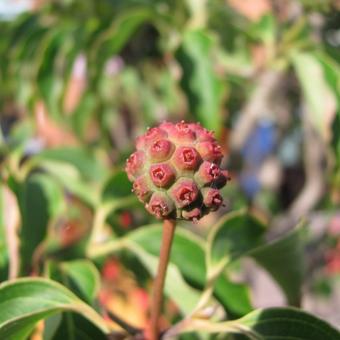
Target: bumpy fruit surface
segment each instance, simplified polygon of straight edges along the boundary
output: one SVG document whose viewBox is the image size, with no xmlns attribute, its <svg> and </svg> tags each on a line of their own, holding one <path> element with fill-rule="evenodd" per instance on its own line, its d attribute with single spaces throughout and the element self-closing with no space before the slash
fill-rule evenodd
<svg viewBox="0 0 340 340">
<path fill-rule="evenodd" d="M 228 181 L 228 172 L 219 168 L 223 155 L 220 146 L 214 137 L 212 132 L 207 130 L 197 123 L 187 123 L 183 121 L 176 124 L 165 122 L 156 127 L 150 129 L 136 140 L 136 151 L 127 159 L 126 170 L 128 177 L 133 183 L 133 190 L 141 202 L 145 204 L 146 209 L 158 218 L 167 218 L 191 220 L 197 220 L 211 211 L 217 210 L 223 203 L 223 199 L 219 191 Z"/>
</svg>

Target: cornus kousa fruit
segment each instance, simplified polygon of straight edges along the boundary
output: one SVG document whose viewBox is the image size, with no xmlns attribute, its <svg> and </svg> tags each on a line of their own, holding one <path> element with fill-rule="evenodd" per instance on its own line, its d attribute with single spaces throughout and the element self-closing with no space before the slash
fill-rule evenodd
<svg viewBox="0 0 340 340">
<path fill-rule="evenodd" d="M 151 128 L 143 135 L 136 139 L 136 150 L 129 158 L 126 163 L 126 170 L 128 177 L 133 183 L 133 190 L 140 201 L 144 203 L 147 210 L 158 218 L 165 219 L 182 219 L 196 221 L 211 211 L 217 210 L 224 202 L 219 190 L 229 181 L 228 172 L 219 168 L 223 156 L 221 148 L 211 132 L 196 123 L 187 123 L 183 121 L 176 124 L 165 122 L 156 127 Z"/>
</svg>

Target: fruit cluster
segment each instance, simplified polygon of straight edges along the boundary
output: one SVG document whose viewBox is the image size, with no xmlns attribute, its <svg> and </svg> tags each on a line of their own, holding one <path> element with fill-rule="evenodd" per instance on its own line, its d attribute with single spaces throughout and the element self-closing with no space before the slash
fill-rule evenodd
<svg viewBox="0 0 340 340">
<path fill-rule="evenodd" d="M 228 181 L 228 172 L 220 169 L 220 163 L 223 157 L 221 148 L 211 132 L 196 123 L 187 123 L 183 121 L 176 124 L 168 122 L 161 123 L 158 127 L 151 128 L 143 135 L 136 139 L 136 151 L 127 159 L 126 170 L 128 177 L 133 183 L 133 190 L 141 202 L 145 204 L 146 209 L 158 218 L 169 218 L 191 220 L 196 221 L 211 211 L 217 210 L 223 203 L 223 199 L 219 191 Z"/>
</svg>

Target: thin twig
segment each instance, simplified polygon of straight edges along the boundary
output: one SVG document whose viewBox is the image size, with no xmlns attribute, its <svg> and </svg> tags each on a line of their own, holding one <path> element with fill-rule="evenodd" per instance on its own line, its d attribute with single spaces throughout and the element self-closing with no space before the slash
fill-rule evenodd
<svg viewBox="0 0 340 340">
<path fill-rule="evenodd" d="M 150 340 L 159 340 L 159 320 L 161 312 L 161 308 L 163 299 L 163 291 L 167 268 L 169 260 L 170 252 L 176 224 L 175 220 L 164 220 L 163 229 L 162 241 L 159 261 L 157 273 L 154 283 L 153 291 L 153 295 L 151 313 L 151 319 Z"/>
<path fill-rule="evenodd" d="M 111 311 L 110 310 L 106 310 L 106 312 L 112 321 L 113 321 L 126 331 L 128 333 L 131 335 L 136 335 L 141 333 L 142 331 L 142 330 L 133 326 L 129 324 L 124 320 L 119 317 Z"/>
</svg>

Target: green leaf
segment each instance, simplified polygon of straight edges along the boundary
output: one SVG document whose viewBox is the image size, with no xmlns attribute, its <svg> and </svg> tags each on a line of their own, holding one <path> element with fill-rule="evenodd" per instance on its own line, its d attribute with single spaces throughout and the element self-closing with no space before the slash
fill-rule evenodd
<svg viewBox="0 0 340 340">
<path fill-rule="evenodd" d="M 62 270 L 75 284 L 79 289 L 88 302 L 92 303 L 97 295 L 99 291 L 100 287 L 100 275 L 96 267 L 91 261 L 87 260 L 73 260 L 75 261 L 64 262 L 60 264 Z"/>
<path fill-rule="evenodd" d="M 87 91 L 83 94 L 82 99 L 74 110 L 71 116 L 71 120 L 74 133 L 82 138 L 86 135 L 88 125 L 92 117 L 95 112 L 96 102 L 96 97 L 91 91 Z"/>
<path fill-rule="evenodd" d="M 58 313 L 69 311 L 81 314 L 99 328 L 103 333 L 108 333 L 109 330 L 104 321 L 93 309 L 84 303 L 62 285 L 50 280 L 39 278 L 26 278 L 4 283 L 0 285 L 0 338 L 17 340 L 24 339 L 30 334 L 38 321 L 46 318 Z"/>
<path fill-rule="evenodd" d="M 257 310 L 251 313 L 239 320 L 240 324 L 250 328 L 252 332 L 254 332 L 260 335 L 262 339 L 288 339 L 311 340 L 319 340 L 323 339 L 332 340 L 336 340 L 340 339 L 340 332 L 321 319 L 317 317 L 298 309 L 290 308 L 269 308 L 271 309 Z"/>
<path fill-rule="evenodd" d="M 20 232 L 21 246 L 20 254 L 21 253 L 23 269 L 27 270 L 30 265 L 31 258 L 36 248 L 44 239 L 46 237 L 49 223 L 64 209 L 64 195 L 62 189 L 54 179 L 46 174 L 37 173 L 30 176 L 25 183 L 19 185 L 16 193 L 18 198 L 22 221 Z"/>
<path fill-rule="evenodd" d="M 203 30 L 187 31 L 184 36 L 182 44 L 176 55 L 182 67 L 183 71 L 182 85 L 187 94 L 191 111 L 195 114 L 196 118 L 206 127 L 215 131 L 219 134 L 222 124 L 222 102 L 224 91 L 223 82 L 218 77 L 214 70 L 211 52 L 214 46 L 214 40 L 208 32 Z"/>
<path fill-rule="evenodd" d="M 263 235 L 266 229 L 264 225 L 256 218 L 250 214 L 243 211 L 226 214 L 215 226 L 213 226 L 208 236 L 207 261 L 208 270 L 210 275 L 214 276 L 219 274 L 227 264 L 241 256 L 245 255 L 255 248 L 262 244 L 263 240 Z"/>
<path fill-rule="evenodd" d="M 299 226 L 283 237 L 269 244 L 254 250 L 251 255 L 259 265 L 266 269 L 283 290 L 287 298 L 289 304 L 296 306 L 300 306 L 302 283 L 303 285 L 304 271 L 304 249 L 302 237 L 303 227 Z"/>
<path fill-rule="evenodd" d="M 251 300 L 250 291 L 249 287 L 245 284 L 232 281 L 228 276 L 226 271 L 219 276 L 214 285 L 214 293 L 217 298 L 226 309 L 230 317 L 238 317 L 246 314 L 250 312 L 253 308 Z"/>
<path fill-rule="evenodd" d="M 58 104 L 58 101 L 62 93 L 62 81 L 55 67 L 57 55 L 65 36 L 64 27 L 58 26 L 53 29 L 50 29 L 43 39 L 38 51 L 39 55 L 37 59 L 39 63 L 39 67 L 37 73 L 36 82 L 39 92 L 47 107 L 50 115 L 57 117 L 60 115 L 60 108 Z"/>
<path fill-rule="evenodd" d="M 331 133 L 330 128 L 335 115 L 336 107 L 336 98 L 327 81 L 324 73 L 322 65 L 314 55 L 309 53 L 295 53 L 292 57 L 293 64 L 305 98 L 308 108 L 309 119 L 315 128 L 326 141 L 330 140 Z"/>
</svg>

